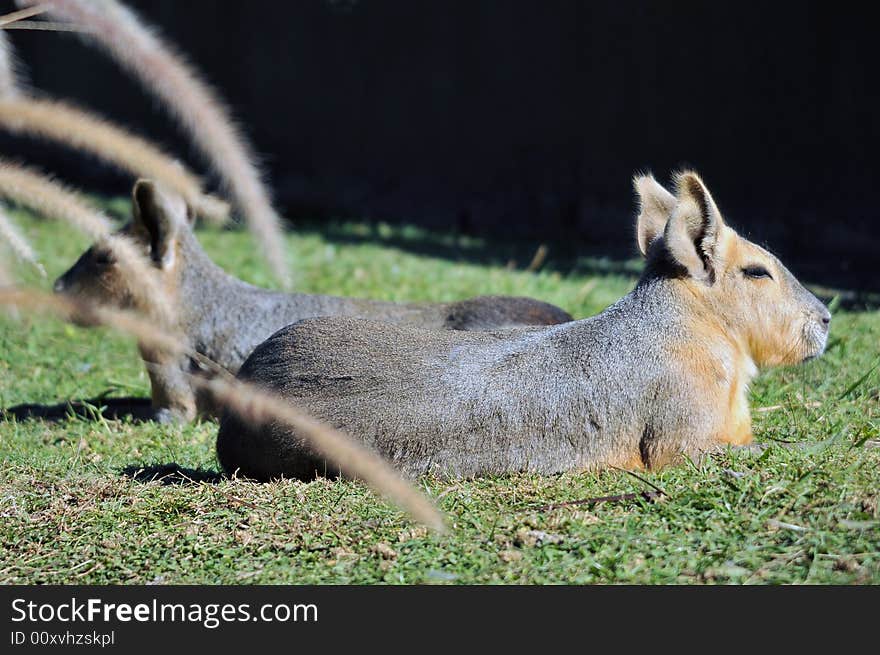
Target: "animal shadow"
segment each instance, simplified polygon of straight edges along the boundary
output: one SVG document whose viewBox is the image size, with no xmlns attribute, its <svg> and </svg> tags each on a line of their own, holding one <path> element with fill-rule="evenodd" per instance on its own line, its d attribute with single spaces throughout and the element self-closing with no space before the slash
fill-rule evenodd
<svg viewBox="0 0 880 655">
<path fill-rule="evenodd" d="M 72 416 L 80 419 L 96 421 L 101 419 L 112 420 L 129 420 L 139 423 L 153 420 L 154 413 L 150 398 L 134 397 L 99 397 L 85 400 L 72 400 L 50 405 L 36 404 L 22 404 L 0 410 L 0 416 L 13 417 L 20 421 L 32 419 L 40 419 L 52 422 L 61 422 Z"/>
<path fill-rule="evenodd" d="M 183 467 L 173 462 L 171 463 L 144 465 L 130 465 L 123 468 L 121 472 L 123 476 L 128 477 L 135 481 L 143 483 L 159 482 L 164 485 L 193 485 L 203 483 L 216 484 L 225 478 L 220 472 L 200 468 L 196 469 Z"/>
</svg>

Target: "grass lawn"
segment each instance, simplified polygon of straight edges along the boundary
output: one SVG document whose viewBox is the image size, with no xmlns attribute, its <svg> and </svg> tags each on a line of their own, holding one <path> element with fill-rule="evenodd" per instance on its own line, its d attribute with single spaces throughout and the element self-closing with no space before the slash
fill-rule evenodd
<svg viewBox="0 0 880 655">
<path fill-rule="evenodd" d="M 418 482 L 448 516 L 453 529 L 446 537 L 428 534 L 358 483 L 330 480 L 260 484 L 220 478 L 214 450 L 217 423 L 207 421 L 183 427 L 73 418 L 60 422 L 0 420 L 0 583 L 879 583 L 880 571 L 880 312 L 836 312 L 827 355 L 803 367 L 765 372 L 751 391 L 756 438 L 769 446 L 762 454 L 729 453 L 707 461 L 635 477 L 615 470 L 600 474 L 526 475 L 462 482 L 427 479 Z M 400 300 L 446 300 L 484 293 L 526 294 L 561 305 L 579 318 L 596 313 L 633 287 L 637 263 L 620 267 L 593 260 L 561 269 L 535 273 L 508 269 L 506 254 L 487 264 L 485 244 L 406 229 L 345 224 L 317 231 L 303 230 L 288 236 L 299 290 Z M 42 318 L 0 316 L 0 407 L 111 395 L 149 395 L 149 382 L 131 339 L 103 330 L 85 330 Z M 26 281 L 44 288 L 74 261 L 87 242 L 64 226 L 17 214 L 21 227 L 41 253 L 48 280 L 18 267 Z M 241 232 L 202 230 L 199 239 L 219 264 L 252 282 L 271 283 L 249 237 Z M 654 485 L 667 493 L 662 501 L 633 500 L 539 509 L 548 504 L 651 490 Z M 461 261 L 410 254 L 406 244 L 438 243 L 459 254 Z"/>
</svg>

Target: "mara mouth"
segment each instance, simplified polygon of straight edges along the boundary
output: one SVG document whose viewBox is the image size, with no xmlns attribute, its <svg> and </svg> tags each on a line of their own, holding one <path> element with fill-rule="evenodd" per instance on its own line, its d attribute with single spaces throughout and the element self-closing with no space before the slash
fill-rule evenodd
<svg viewBox="0 0 880 655">
<path fill-rule="evenodd" d="M 802 364 L 818 358 L 823 355 L 826 349 L 828 338 L 828 332 L 815 328 L 808 327 L 804 329 L 804 334 L 802 342 L 808 351 L 801 360 Z"/>
<path fill-rule="evenodd" d="M 814 352 L 805 355 L 801 361 L 801 363 L 806 363 L 817 359 L 823 355 L 825 351 L 826 344 L 824 340 L 815 348 Z"/>
</svg>

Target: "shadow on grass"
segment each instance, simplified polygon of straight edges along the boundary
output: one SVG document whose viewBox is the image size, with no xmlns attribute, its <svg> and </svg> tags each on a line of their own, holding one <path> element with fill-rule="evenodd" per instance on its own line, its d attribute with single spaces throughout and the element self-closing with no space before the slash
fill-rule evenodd
<svg viewBox="0 0 880 655">
<path fill-rule="evenodd" d="M 376 223 L 356 224 L 334 221 L 322 224 L 306 220 L 298 229 L 319 234 L 329 242 L 345 245 L 359 245 L 370 243 L 406 251 L 416 255 L 459 261 L 482 266 L 505 265 L 515 270 L 523 270 L 533 263 L 540 247 L 547 249 L 549 255 L 538 263 L 537 268 L 568 274 L 573 272 L 584 275 L 616 275 L 638 277 L 641 269 L 640 259 L 632 244 L 576 245 L 562 241 L 507 238 L 490 238 L 432 231 L 408 226 L 380 226 Z"/>
<path fill-rule="evenodd" d="M 71 400 L 51 405 L 35 404 L 22 404 L 0 410 L 0 416 L 13 417 L 20 421 L 32 419 L 39 419 L 51 422 L 61 422 L 73 417 L 91 421 L 106 420 L 130 420 L 138 423 L 152 420 L 154 414 L 150 398 L 132 397 L 120 397 L 116 398 L 99 397 L 85 400 Z"/>
<path fill-rule="evenodd" d="M 172 463 L 145 465 L 131 465 L 124 467 L 121 471 L 122 475 L 138 482 L 145 483 L 159 482 L 164 485 L 195 485 L 204 483 L 215 484 L 226 478 L 223 474 L 211 470 L 186 468 L 172 462 Z"/>
<path fill-rule="evenodd" d="M 527 270 L 531 267 L 560 273 L 597 276 L 616 275 L 637 279 L 641 272 L 641 260 L 633 244 L 602 239 L 590 244 L 575 240 L 563 241 L 558 239 L 538 240 L 533 239 L 468 236 L 460 233 L 436 232 L 429 229 L 403 225 L 393 225 L 332 220 L 323 222 L 305 219 L 298 223 L 298 231 L 319 234 L 329 242 L 346 245 L 360 245 L 368 243 L 399 249 L 413 254 L 481 265 L 505 265 L 514 270 Z M 802 270 L 799 276 L 826 304 L 836 297 L 838 307 L 848 311 L 873 311 L 880 308 L 880 278 L 873 272 L 842 270 L 831 262 L 814 257 L 806 261 L 797 261 Z M 543 245 L 546 255 L 536 262 L 536 254 Z"/>
</svg>

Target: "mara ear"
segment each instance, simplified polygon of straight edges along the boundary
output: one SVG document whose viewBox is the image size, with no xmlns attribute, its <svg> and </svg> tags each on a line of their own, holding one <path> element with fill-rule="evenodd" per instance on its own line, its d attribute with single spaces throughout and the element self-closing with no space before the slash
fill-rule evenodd
<svg viewBox="0 0 880 655">
<path fill-rule="evenodd" d="M 688 171 L 676 175 L 676 206 L 665 228 L 664 240 L 672 257 L 687 270 L 691 277 L 710 284 L 714 282 L 720 258 L 720 251 L 722 232 L 724 225 L 721 215 L 709 191 L 696 173 Z"/>
<path fill-rule="evenodd" d="M 195 210 L 188 204 L 186 204 L 185 209 L 185 219 L 187 224 L 191 229 L 194 228 L 197 218 L 197 214 Z"/>
<path fill-rule="evenodd" d="M 637 243 L 642 256 L 646 256 L 651 243 L 664 233 L 665 227 L 676 205 L 676 198 L 661 185 L 650 175 L 640 175 L 633 178 L 633 184 L 639 200 L 639 212 L 637 220 Z"/>
<path fill-rule="evenodd" d="M 150 246 L 151 259 L 163 270 L 171 267 L 174 262 L 176 241 L 180 227 L 189 223 L 186 203 L 151 180 L 140 179 L 136 182 L 132 194 L 134 228 L 143 234 Z"/>
</svg>

